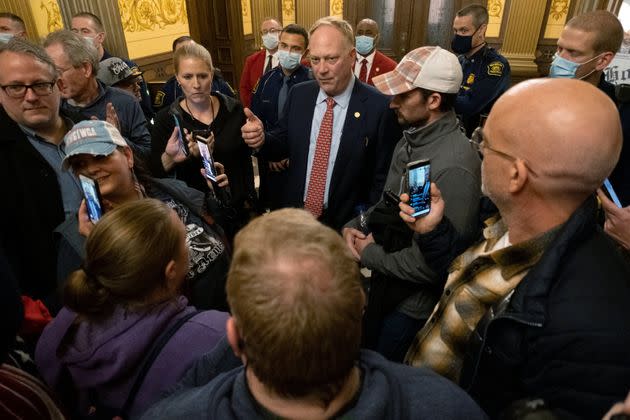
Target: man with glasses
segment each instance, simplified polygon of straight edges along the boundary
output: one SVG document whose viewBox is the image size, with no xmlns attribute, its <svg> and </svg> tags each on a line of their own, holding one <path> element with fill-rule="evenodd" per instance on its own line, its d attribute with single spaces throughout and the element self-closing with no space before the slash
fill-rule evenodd
<svg viewBox="0 0 630 420">
<path fill-rule="evenodd" d="M 59 85 L 63 99 L 62 108 L 67 112 L 81 115 L 83 119 L 95 117 L 101 120 L 106 120 L 116 126 L 128 142 L 137 156 L 143 158 L 150 155 L 151 139 L 146 119 L 138 101 L 128 94 L 116 88 L 108 87 L 98 80 L 99 61 L 96 49 L 77 34 L 68 30 L 60 30 L 48 34 L 44 41 L 44 48 L 53 61 L 59 73 Z"/>
<path fill-rule="evenodd" d="M 262 21 L 260 32 L 264 48 L 257 52 L 250 55 L 246 59 L 240 80 L 240 86 L 239 93 L 243 107 L 248 107 L 251 105 L 252 95 L 259 80 L 266 72 L 276 67 L 279 63 L 277 54 L 280 34 L 282 30 L 282 26 L 277 19 L 271 18 Z"/>
<path fill-rule="evenodd" d="M 482 240 L 453 260 L 443 293 L 428 322 L 418 334 L 406 357 L 408 364 L 428 367 L 458 383 L 474 397 L 492 418 L 526 401 L 536 401 L 535 405 L 545 404 L 561 418 L 600 418 L 613 403 L 623 398 L 630 387 L 630 266 L 612 241 L 598 225 L 595 192 L 612 170 L 620 154 L 622 138 L 620 121 L 613 102 L 601 91 L 583 81 L 538 79 L 524 82 L 507 91 L 495 104 L 483 129 L 477 130 L 472 141 L 482 154 L 482 190 L 498 206 L 499 214 L 487 220 Z M 432 185 L 432 208 L 427 217 L 415 219 L 409 206 L 401 204 L 401 217 L 419 234 L 416 238 L 428 261 L 437 261 L 457 247 L 447 217 L 443 218 L 443 202 L 439 189 Z"/>
<path fill-rule="evenodd" d="M 53 238 L 53 231 L 58 224 L 77 212 L 82 196 L 78 181 L 70 172 L 62 171 L 61 163 L 65 155 L 63 137 L 73 124 L 59 112 L 61 96 L 54 63 L 42 48 L 22 38 L 16 37 L 0 47 L 0 131 L 0 194 L 3 203 L 0 207 L 1 245 L 6 251 L 10 265 L 18 280 L 18 285 L 22 294 L 43 300 L 52 311 L 58 303 L 53 296 L 56 289 L 56 260 L 57 254 Z"/>
<path fill-rule="evenodd" d="M 387 108 L 389 99 L 371 87 L 357 81 L 352 68 L 356 57 L 354 34 L 349 22 L 333 17 L 326 17 L 315 22 L 309 32 L 309 47 L 311 66 L 315 80 L 296 84 L 290 90 L 284 107 L 285 113 L 275 129 L 266 132 L 262 121 L 245 107 L 247 120 L 242 129 L 243 140 L 268 161 L 280 161 L 289 157 L 289 164 L 282 202 L 282 207 L 304 207 L 327 225 L 339 229 L 355 215 L 355 208 L 359 205 L 368 206 L 376 202 L 381 195 L 395 140 L 400 132 L 392 114 Z"/>
<path fill-rule="evenodd" d="M 384 188 L 397 196 L 407 191 L 407 164 L 417 160 L 430 159 L 430 178 L 443 192 L 448 216 L 459 233 L 465 237 L 471 237 L 476 231 L 480 190 L 480 159 L 460 130 L 453 106 L 461 81 L 461 68 L 455 55 L 439 47 L 421 47 L 407 54 L 393 71 L 374 78 L 375 87 L 384 94 L 393 95 L 390 106 L 397 114 L 399 123 L 407 128 L 396 146 Z M 388 206 L 384 199 L 367 211 L 373 233 L 368 235 L 360 230 L 360 219 L 356 218 L 345 226 L 343 235 L 352 253 L 363 265 L 372 270 L 372 280 L 367 312 L 366 341 L 368 345 L 392 360 L 401 362 L 415 334 L 424 324 L 436 302 L 444 279 L 427 267 L 421 251 L 398 216 L 397 207 Z M 378 229 L 374 223 L 383 214 L 390 216 L 381 223 L 385 227 Z"/>
</svg>

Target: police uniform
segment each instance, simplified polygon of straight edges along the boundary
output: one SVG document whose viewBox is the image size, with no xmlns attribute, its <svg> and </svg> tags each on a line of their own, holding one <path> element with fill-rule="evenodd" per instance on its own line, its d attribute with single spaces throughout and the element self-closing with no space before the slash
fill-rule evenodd
<svg viewBox="0 0 630 420">
<path fill-rule="evenodd" d="M 480 116 L 488 114 L 492 106 L 499 96 L 510 87 L 510 67 L 508 61 L 494 49 L 485 45 L 471 57 L 467 57 L 463 54 L 458 57 L 463 71 L 462 85 L 456 99 L 455 110 L 461 120 L 469 138 L 474 129 L 480 124 Z"/>
<path fill-rule="evenodd" d="M 183 92 L 180 85 L 178 83 L 175 76 L 172 76 L 156 94 L 153 103 L 153 108 L 157 111 L 169 105 L 175 101 L 175 99 L 183 96 Z M 216 72 L 212 82 L 211 91 L 221 93 L 229 97 L 237 99 L 235 91 L 232 88 L 222 77 L 221 78 Z"/>
<path fill-rule="evenodd" d="M 278 112 L 278 96 L 283 85 L 284 73 L 279 65 L 263 75 L 254 88 L 251 103 L 251 110 L 263 123 L 266 131 L 270 131 L 276 126 L 279 119 Z M 283 196 L 282 192 L 286 181 L 287 171 L 275 172 L 269 171 L 267 161 L 258 157 L 260 180 L 259 201 L 266 208 L 275 209 L 280 207 Z M 311 70 L 304 65 L 300 65 L 289 77 L 287 84 L 289 89 L 295 84 L 312 79 Z"/>
</svg>

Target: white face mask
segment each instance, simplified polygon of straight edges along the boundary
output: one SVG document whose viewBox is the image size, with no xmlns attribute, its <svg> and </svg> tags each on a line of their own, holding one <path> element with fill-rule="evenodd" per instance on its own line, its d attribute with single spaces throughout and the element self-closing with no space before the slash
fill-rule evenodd
<svg viewBox="0 0 630 420">
<path fill-rule="evenodd" d="M 276 48 L 277 48 L 279 41 L 279 34 L 277 33 L 273 34 L 269 33 L 262 36 L 262 40 L 264 47 L 268 50 L 272 50 Z"/>
<path fill-rule="evenodd" d="M 289 70 L 293 70 L 299 66 L 301 58 L 302 58 L 302 54 L 297 52 L 290 52 L 287 50 L 278 50 L 278 59 L 280 64 L 283 69 Z"/>
<path fill-rule="evenodd" d="M 87 42 L 87 44 L 95 48 L 97 48 L 95 40 L 96 39 L 91 37 L 85 36 L 81 37 Z"/>
<path fill-rule="evenodd" d="M 8 43 L 14 36 L 12 33 L 0 33 L 0 43 Z"/>
</svg>

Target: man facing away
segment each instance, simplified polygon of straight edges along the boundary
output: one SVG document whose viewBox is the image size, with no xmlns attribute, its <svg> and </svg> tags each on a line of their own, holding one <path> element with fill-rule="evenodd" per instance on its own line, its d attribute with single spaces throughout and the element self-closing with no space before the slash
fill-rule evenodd
<svg viewBox="0 0 630 420">
<path fill-rule="evenodd" d="M 459 54 L 459 58 L 463 71 L 463 80 L 455 106 L 456 113 L 461 116 L 463 125 L 469 137 L 476 127 L 483 123 L 482 117 L 486 116 L 494 103 L 510 86 L 510 67 L 508 61 L 495 50 L 487 45 L 485 36 L 489 19 L 487 8 L 474 4 L 465 7 L 457 12 L 453 24 L 454 37 L 450 46 L 455 54 Z"/>
<path fill-rule="evenodd" d="M 427 366 L 459 383 L 470 392 L 492 417 L 518 399 L 541 399 L 562 418 L 600 418 L 613 403 L 623 398 L 630 386 L 630 267 L 613 242 L 598 225 L 595 192 L 616 164 L 621 148 L 621 124 L 613 102 L 602 92 L 589 84 L 574 80 L 535 79 L 517 84 L 497 101 L 484 127 L 475 132 L 472 140 L 483 154 L 482 171 L 482 190 L 498 207 L 500 215 L 487 221 L 483 241 L 473 246 L 453 261 L 445 289 L 431 317 L 408 352 L 406 361 L 416 366 Z M 424 246 L 448 251 L 450 244 L 441 228 L 442 200 L 434 187 L 431 212 L 426 217 L 416 219 L 401 215 L 421 235 L 417 239 L 423 242 L 432 231 L 436 233 L 433 242 L 424 242 Z M 527 108 L 527 114 L 514 111 Z"/>
<path fill-rule="evenodd" d="M 279 41 L 279 37 L 282 30 L 282 26 L 276 18 L 269 18 L 264 20 L 261 24 L 260 32 L 264 48 L 257 52 L 250 55 L 246 59 L 240 80 L 239 96 L 244 107 L 250 107 L 253 92 L 260 78 L 268 71 L 276 67 L 279 63 L 277 53 Z"/>
<path fill-rule="evenodd" d="M 199 361 L 187 375 L 179 390 L 144 413 L 145 419 L 234 419 L 292 418 L 405 419 L 437 418 L 444 419 L 484 419 L 484 415 L 465 393 L 450 382 L 424 369 L 417 369 L 389 362 L 376 353 L 360 349 L 362 312 L 365 301 L 357 266 L 342 240 L 336 232 L 316 221 L 308 212 L 298 209 L 283 209 L 255 219 L 236 236 L 234 258 L 228 277 L 227 290 L 232 316 L 227 323 L 227 340 L 233 352 L 242 362 L 243 366 L 227 371 L 221 363 L 228 349 L 225 343 Z"/>
<path fill-rule="evenodd" d="M 371 19 L 363 19 L 356 25 L 356 45 L 357 55 L 354 70 L 355 76 L 361 81 L 373 85 L 373 77 L 392 71 L 396 66 L 396 62 L 376 49 L 380 38 L 378 23 Z"/>
<path fill-rule="evenodd" d="M 309 47 L 311 66 L 315 80 L 297 84 L 290 90 L 284 108 L 286 112 L 274 130 L 266 131 L 261 120 L 246 107 L 247 122 L 242 127 L 243 140 L 267 160 L 278 161 L 288 158 L 290 162 L 282 205 L 286 207 L 304 207 L 333 228 L 339 229 L 352 218 L 358 205 L 370 205 L 376 202 L 381 194 L 395 141 L 399 136 L 399 129 L 388 106 L 389 98 L 369 86 L 357 81 L 352 69 L 356 57 L 354 34 L 348 22 L 332 17 L 326 17 L 315 22 L 310 31 Z"/>
<path fill-rule="evenodd" d="M 62 170 L 62 161 L 65 156 L 64 136 L 73 124 L 71 120 L 63 116 L 60 111 L 61 96 L 56 66 L 43 48 L 19 37 L 15 37 L 5 44 L 0 45 L 0 131 L 0 195 L 3 201 L 0 212 L 1 247 L 5 250 L 9 264 L 16 277 L 21 294 L 43 300 L 52 311 L 60 309 L 60 302 L 55 299 L 57 250 L 53 238 L 53 230 L 68 217 L 77 213 L 82 196 L 78 181 L 71 173 Z"/>
</svg>

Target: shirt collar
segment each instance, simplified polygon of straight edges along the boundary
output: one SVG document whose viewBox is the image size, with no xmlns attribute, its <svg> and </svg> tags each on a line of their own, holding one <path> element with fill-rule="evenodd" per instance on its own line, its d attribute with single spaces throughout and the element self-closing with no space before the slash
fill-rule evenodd
<svg viewBox="0 0 630 420">
<path fill-rule="evenodd" d="M 365 56 L 365 57 L 358 53 L 357 52 L 356 58 L 357 56 L 356 61 L 357 65 L 360 65 L 363 59 L 366 59 L 368 65 L 372 65 L 375 55 L 376 49 L 375 49 L 367 56 Z"/>
<path fill-rule="evenodd" d="M 340 106 L 342 108 L 346 108 L 349 104 L 350 99 L 355 82 L 355 77 L 353 74 L 346 88 L 342 93 L 332 98 L 335 100 L 336 105 Z M 316 104 L 323 102 L 325 102 L 328 97 L 328 95 L 320 88 L 318 96 L 316 100 Z"/>
<path fill-rule="evenodd" d="M 54 144 L 49 142 L 42 137 L 38 135 L 35 131 L 28 127 L 21 124 L 18 124 L 23 133 L 28 137 L 36 140 L 45 143 Z M 73 127 L 74 123 L 71 119 L 63 115 L 60 115 L 65 125 L 66 129 L 66 133 Z M 59 145 L 63 151 L 64 142 L 62 141 Z"/>
</svg>

